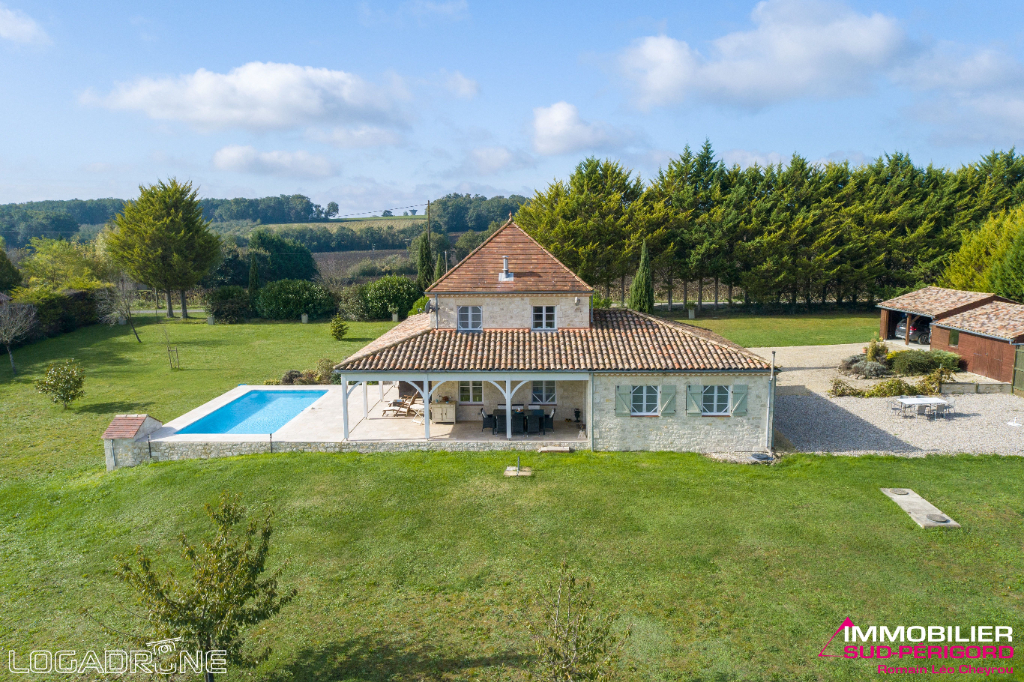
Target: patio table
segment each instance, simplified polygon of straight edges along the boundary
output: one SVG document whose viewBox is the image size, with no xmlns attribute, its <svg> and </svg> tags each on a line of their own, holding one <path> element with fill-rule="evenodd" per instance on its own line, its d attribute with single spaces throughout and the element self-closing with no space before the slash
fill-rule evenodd
<svg viewBox="0 0 1024 682">
<path fill-rule="evenodd" d="M 948 405 L 948 402 L 940 398 L 919 396 L 900 398 L 899 401 L 903 406 L 912 407 L 916 406 L 918 414 L 926 414 L 927 407 L 943 406 Z"/>
</svg>

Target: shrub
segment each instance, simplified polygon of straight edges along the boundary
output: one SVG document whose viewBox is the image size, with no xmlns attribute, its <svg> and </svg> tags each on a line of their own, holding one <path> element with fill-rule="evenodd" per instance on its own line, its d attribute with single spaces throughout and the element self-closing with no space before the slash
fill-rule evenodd
<svg viewBox="0 0 1024 682">
<path fill-rule="evenodd" d="M 857 364 L 866 361 L 866 354 L 858 354 L 846 357 L 840 363 L 838 368 L 842 371 L 849 371 Z"/>
<path fill-rule="evenodd" d="M 333 370 L 334 366 L 334 362 L 327 358 L 322 358 L 317 362 L 316 377 L 317 382 L 321 384 L 331 384 L 334 376 Z"/>
<path fill-rule="evenodd" d="M 54 403 L 61 403 L 65 410 L 70 403 L 84 395 L 84 374 L 79 365 L 72 359 L 51 362 L 43 378 L 37 381 L 35 385 L 38 392 L 48 395 Z"/>
<path fill-rule="evenodd" d="M 330 322 L 330 334 L 335 340 L 342 341 L 348 332 L 348 326 L 342 316 L 339 314 L 333 317 Z"/>
<path fill-rule="evenodd" d="M 261 317 L 272 319 L 298 319 L 304 312 L 312 318 L 324 317 L 335 309 L 335 302 L 330 293 L 318 284 L 304 280 L 280 280 L 266 285 L 256 294 L 256 310 Z"/>
<path fill-rule="evenodd" d="M 879 383 L 867 390 L 862 392 L 862 397 L 896 397 L 904 395 L 918 395 L 929 391 L 922 390 L 920 386 L 913 385 L 900 378 L 894 378 Z"/>
<path fill-rule="evenodd" d="M 391 316 L 390 309 L 394 308 L 400 311 L 409 310 L 417 299 L 421 296 L 421 292 L 412 281 L 402 276 L 389 275 L 367 284 L 364 291 L 364 298 L 368 316 L 372 319 L 385 319 Z"/>
<path fill-rule="evenodd" d="M 927 374 L 940 367 L 955 372 L 959 367 L 960 358 L 956 354 L 944 351 L 905 350 L 891 354 L 888 358 L 889 363 L 893 371 L 900 375 L 911 376 Z"/>
<path fill-rule="evenodd" d="M 16 289 L 12 297 L 14 302 L 33 305 L 36 310 L 36 326 L 29 338 L 33 340 L 69 332 L 81 327 L 94 324 L 98 321 L 95 290 L 73 290 L 57 291 L 48 287 L 34 287 L 27 289 Z"/>
<path fill-rule="evenodd" d="M 866 360 L 869 362 L 884 362 L 888 353 L 888 349 L 885 343 L 880 340 L 877 335 L 870 341 L 866 351 Z"/>
<path fill-rule="evenodd" d="M 882 363 L 863 360 L 854 364 L 850 367 L 850 371 L 868 378 L 879 378 L 889 374 L 889 369 Z"/>
<path fill-rule="evenodd" d="M 203 300 L 207 313 L 213 315 L 216 322 L 233 323 L 244 322 L 250 313 L 250 297 L 248 291 L 240 285 L 229 285 L 206 290 L 203 295 Z"/>
<path fill-rule="evenodd" d="M 353 321 L 363 321 L 369 319 L 364 294 L 366 285 L 352 285 L 341 289 L 337 294 L 338 300 L 338 315 L 346 320 Z"/>
<path fill-rule="evenodd" d="M 407 316 L 410 316 L 422 313 L 425 311 L 426 306 L 429 301 L 429 297 L 423 296 L 415 301 L 411 309 L 408 311 Z"/>
</svg>

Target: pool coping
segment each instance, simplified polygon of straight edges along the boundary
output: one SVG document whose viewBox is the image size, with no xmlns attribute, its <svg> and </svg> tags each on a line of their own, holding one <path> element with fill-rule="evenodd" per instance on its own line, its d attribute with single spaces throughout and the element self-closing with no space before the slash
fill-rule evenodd
<svg viewBox="0 0 1024 682">
<path fill-rule="evenodd" d="M 303 390 L 324 391 L 323 395 L 294 416 L 274 433 L 278 432 L 325 400 L 335 391 L 341 391 L 342 387 L 333 385 L 262 385 L 241 384 L 236 387 L 168 422 L 149 436 L 152 441 L 183 442 L 212 442 L 221 443 L 244 442 L 262 442 L 268 440 L 268 434 L 218 434 L 206 433 L 182 434 L 177 432 L 253 390 L 268 391 L 294 391 Z"/>
</svg>

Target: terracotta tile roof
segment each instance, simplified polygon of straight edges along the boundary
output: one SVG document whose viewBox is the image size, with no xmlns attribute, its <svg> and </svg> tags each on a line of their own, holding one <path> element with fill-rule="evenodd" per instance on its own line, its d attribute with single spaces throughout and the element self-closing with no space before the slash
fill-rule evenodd
<svg viewBox="0 0 1024 682">
<path fill-rule="evenodd" d="M 935 324 L 940 327 L 987 335 L 1012 341 L 1024 334 L 1024 305 L 1007 302 L 996 301 L 943 319 Z"/>
<path fill-rule="evenodd" d="M 560 292 L 588 295 L 594 290 L 511 220 L 509 221 L 431 286 L 427 289 L 428 293 L 485 292 L 525 293 Z M 498 277 L 503 268 L 503 259 L 506 255 L 509 260 L 509 270 L 514 276 L 511 282 L 499 282 Z"/>
<path fill-rule="evenodd" d="M 380 350 L 394 345 L 412 337 L 430 330 L 431 324 L 429 312 L 410 316 L 384 334 L 362 348 L 345 360 L 341 364 L 348 363 Z"/>
<path fill-rule="evenodd" d="M 130 439 L 134 438 L 149 415 L 143 414 L 134 414 L 132 415 L 117 415 L 102 435 L 102 439 Z"/>
<path fill-rule="evenodd" d="M 4 303 L 8 302 L 12 300 L 11 297 L 7 295 L 2 292 L 0 292 L 0 303 Z"/>
<path fill-rule="evenodd" d="M 418 332 L 413 331 L 413 325 L 373 351 L 357 353 L 335 367 L 340 370 L 449 371 L 522 371 L 537 370 L 560 371 L 769 370 L 769 364 L 757 355 L 708 331 L 628 310 L 594 310 L 594 322 L 591 328 L 560 329 L 554 332 L 534 332 L 524 329 L 492 329 L 471 333 L 427 327 Z"/>
<path fill-rule="evenodd" d="M 880 303 L 878 307 L 901 311 L 916 315 L 922 315 L 932 317 L 941 316 L 962 307 L 974 304 L 981 304 L 997 298 L 994 294 L 989 293 L 965 291 L 929 286 Z"/>
</svg>

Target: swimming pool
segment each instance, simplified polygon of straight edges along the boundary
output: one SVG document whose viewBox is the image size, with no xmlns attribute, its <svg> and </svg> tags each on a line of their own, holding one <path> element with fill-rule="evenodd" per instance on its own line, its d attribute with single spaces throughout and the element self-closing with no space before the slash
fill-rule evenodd
<svg viewBox="0 0 1024 682">
<path fill-rule="evenodd" d="M 176 433 L 183 434 L 271 434 L 285 425 L 301 412 L 327 393 L 326 389 L 318 390 L 251 390 L 236 399 L 181 429 Z"/>
</svg>

